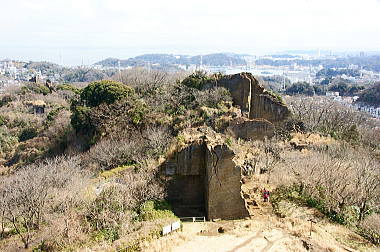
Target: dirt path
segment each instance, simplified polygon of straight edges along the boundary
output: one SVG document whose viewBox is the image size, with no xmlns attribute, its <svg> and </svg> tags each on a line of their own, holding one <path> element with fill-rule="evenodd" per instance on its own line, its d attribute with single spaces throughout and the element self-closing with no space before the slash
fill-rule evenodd
<svg viewBox="0 0 380 252">
<path fill-rule="evenodd" d="M 203 252 L 238 252 L 249 251 L 260 252 L 315 251 L 353 252 L 354 251 L 379 251 L 377 248 L 370 244 L 361 237 L 343 226 L 331 222 L 315 209 L 305 207 L 301 207 L 289 202 L 282 202 L 280 206 L 285 217 L 281 218 L 272 213 L 272 206 L 268 203 L 262 203 L 259 198 L 254 198 L 250 196 L 245 199 L 253 204 L 249 204 L 251 219 L 198 223 L 184 223 L 183 231 L 163 238 L 151 243 L 147 243 L 143 250 L 144 251 Z M 313 219 L 317 222 L 311 226 L 309 219 Z"/>
<path fill-rule="evenodd" d="M 259 252 L 274 251 L 306 251 L 300 241 L 284 233 L 279 229 L 266 230 L 263 228 L 255 231 L 249 230 L 243 230 L 239 228 L 232 230 L 225 234 L 209 235 L 204 231 L 197 235 L 193 236 L 193 239 L 190 240 L 179 246 L 172 249 L 173 252 L 192 251 L 203 251 L 207 252 L 216 251 L 237 252 L 244 251 L 255 251 Z M 184 232 L 186 232 L 187 227 L 185 226 Z M 202 233 L 206 233 L 206 235 L 202 235 Z M 186 225 L 192 225 L 191 223 Z"/>
</svg>

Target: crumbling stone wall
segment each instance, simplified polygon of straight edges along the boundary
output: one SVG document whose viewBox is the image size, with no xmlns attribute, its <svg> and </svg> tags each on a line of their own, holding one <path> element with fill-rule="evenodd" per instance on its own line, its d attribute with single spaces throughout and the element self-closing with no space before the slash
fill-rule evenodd
<svg viewBox="0 0 380 252">
<path fill-rule="evenodd" d="M 236 105 L 240 106 L 240 107 L 243 112 L 248 112 L 249 114 L 251 107 L 251 101 L 250 103 L 251 97 L 251 87 L 252 85 L 251 80 L 247 75 L 246 73 L 240 73 L 242 74 L 229 75 L 225 75 L 222 79 L 218 80 L 216 85 L 222 87 L 226 88 L 230 93 L 233 99 L 234 105 Z"/>
<path fill-rule="evenodd" d="M 206 155 L 206 176 L 208 180 L 207 186 L 206 205 L 208 219 L 217 219 L 215 218 L 230 219 L 241 218 L 249 216 L 248 210 L 246 209 L 244 201 L 241 194 L 241 169 L 234 163 L 233 159 L 235 155 L 234 153 L 227 145 L 223 144 L 224 145 L 211 146 L 207 146 Z"/>
<path fill-rule="evenodd" d="M 275 128 L 273 124 L 267 120 L 263 119 L 249 119 L 241 117 L 237 118 L 230 122 L 230 126 L 228 127 L 228 131 L 230 131 L 236 138 L 240 138 L 248 140 L 262 140 L 266 137 L 270 138 L 274 136 Z"/>
<path fill-rule="evenodd" d="M 290 116 L 290 112 L 286 105 L 283 104 L 272 96 L 271 94 L 265 92 L 263 93 L 253 93 L 251 97 L 251 105 L 252 109 L 251 109 L 249 114 L 249 118 L 254 119 L 262 118 L 274 123 L 280 122 L 285 120 Z"/>
<path fill-rule="evenodd" d="M 265 119 L 273 123 L 276 123 L 285 120 L 290 114 L 290 112 L 286 105 L 277 97 L 265 89 L 258 79 L 257 79 L 250 73 L 238 73 L 240 74 L 227 75 L 219 80 L 216 85 L 219 86 L 224 87 L 230 91 L 234 104 L 240 106 L 243 111 L 247 111 L 250 119 L 256 119 L 260 118 Z"/>
</svg>

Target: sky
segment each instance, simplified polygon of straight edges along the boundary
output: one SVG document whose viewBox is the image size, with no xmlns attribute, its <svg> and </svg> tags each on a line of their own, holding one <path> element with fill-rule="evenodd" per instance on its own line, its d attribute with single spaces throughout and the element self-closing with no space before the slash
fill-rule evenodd
<svg viewBox="0 0 380 252">
<path fill-rule="evenodd" d="M 338 51 L 367 51 L 380 50 L 380 0 L 228 0 L 192 0 L 188 1 L 156 0 L 18 0 L 0 0 L 0 58 L 8 58 L 24 60 L 45 60 L 67 65 L 91 64 L 108 57 L 115 57 L 124 59 L 146 53 L 166 53 L 195 55 L 219 52 L 231 52 L 258 55 L 286 50 L 307 49 L 318 49 Z"/>
</svg>

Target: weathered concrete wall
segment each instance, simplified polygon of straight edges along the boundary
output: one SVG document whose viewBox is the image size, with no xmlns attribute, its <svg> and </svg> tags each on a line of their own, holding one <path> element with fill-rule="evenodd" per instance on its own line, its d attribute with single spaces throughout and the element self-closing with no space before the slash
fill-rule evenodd
<svg viewBox="0 0 380 252">
<path fill-rule="evenodd" d="M 218 145 L 214 147 L 207 145 L 206 162 L 206 177 L 208 180 L 208 185 L 206 191 L 206 202 L 207 218 L 210 219 L 220 218 L 225 219 L 232 219 L 241 218 L 249 216 L 248 210 L 246 209 L 244 201 L 241 194 L 241 169 L 235 165 L 233 160 L 235 153 L 225 145 Z"/>
</svg>

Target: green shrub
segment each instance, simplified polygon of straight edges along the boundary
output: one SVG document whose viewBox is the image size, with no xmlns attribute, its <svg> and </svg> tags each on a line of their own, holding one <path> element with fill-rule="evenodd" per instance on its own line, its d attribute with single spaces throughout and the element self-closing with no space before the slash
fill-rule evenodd
<svg viewBox="0 0 380 252">
<path fill-rule="evenodd" d="M 38 133 L 37 129 L 33 128 L 26 128 L 22 130 L 19 136 L 19 141 L 22 142 L 33 138 L 37 136 L 38 134 Z"/>
<path fill-rule="evenodd" d="M 13 136 L 5 129 L 0 127 L 0 157 L 4 154 L 5 154 L 14 147 L 14 146 L 17 142 L 17 138 Z"/>
<path fill-rule="evenodd" d="M 286 88 L 285 93 L 289 95 L 299 95 L 301 94 L 309 96 L 313 96 L 315 93 L 314 89 L 309 83 L 305 82 L 299 82 L 295 83 L 291 86 Z"/>
<path fill-rule="evenodd" d="M 0 116 L 0 126 L 1 126 L 5 125 L 7 121 L 5 117 L 1 115 Z"/>
<path fill-rule="evenodd" d="M 141 124 L 144 119 L 146 114 L 147 114 L 147 108 L 145 104 L 141 102 L 138 101 L 133 104 L 133 107 L 129 112 L 133 124 L 137 125 Z"/>
<path fill-rule="evenodd" d="M 90 225 L 94 232 L 94 240 L 102 240 L 104 239 L 113 241 L 119 237 L 119 233 L 120 227 L 125 220 L 126 215 L 125 210 L 125 206 L 120 198 L 122 197 L 120 189 L 116 187 L 110 187 L 104 189 L 100 194 L 91 204 L 87 206 L 87 211 L 86 220 Z"/>
<path fill-rule="evenodd" d="M 34 84 L 27 84 L 26 86 L 22 87 L 22 89 L 24 92 L 29 91 L 33 92 L 37 94 L 41 94 L 46 95 L 52 92 L 50 90 L 48 87 L 42 85 Z"/>
<path fill-rule="evenodd" d="M 99 176 L 104 178 L 106 179 L 119 175 L 124 171 L 128 169 L 131 169 L 135 167 L 132 165 L 122 165 L 110 170 L 104 171 L 99 174 Z"/>
<path fill-rule="evenodd" d="M 232 145 L 232 140 L 230 137 L 226 139 L 225 142 L 227 146 L 231 147 Z"/>
<path fill-rule="evenodd" d="M 105 228 L 107 229 L 102 229 L 93 233 L 92 238 L 96 241 L 101 241 L 106 240 L 112 242 L 118 239 L 119 239 L 120 235 L 119 234 L 119 230 L 116 228 Z"/>
<path fill-rule="evenodd" d="M 208 76 L 206 72 L 200 71 L 196 71 L 196 72 L 185 78 L 182 82 L 182 84 L 190 88 L 194 88 L 200 90 L 202 90 L 205 86 L 206 84 L 211 83 L 215 81 L 212 77 Z"/>
<path fill-rule="evenodd" d="M 71 124 L 73 127 L 77 132 L 82 131 L 92 130 L 93 127 L 92 126 L 89 114 L 91 109 L 87 107 L 83 106 L 72 106 L 71 111 L 72 111 L 71 120 Z"/>
<path fill-rule="evenodd" d="M 284 104 L 285 104 L 283 98 L 281 97 L 282 96 L 270 90 L 266 90 L 267 93 L 278 101 L 279 103 Z"/>
<path fill-rule="evenodd" d="M 72 85 L 68 84 L 60 84 L 56 86 L 56 89 L 59 90 L 63 90 L 70 91 L 76 94 L 80 94 L 80 89 Z"/>
<path fill-rule="evenodd" d="M 2 97 L 0 101 L 0 107 L 4 106 L 11 102 L 12 101 L 12 97 L 10 95 L 6 95 Z"/>
<path fill-rule="evenodd" d="M 88 86 L 81 91 L 80 96 L 81 101 L 86 105 L 90 107 L 95 107 L 103 103 L 111 104 L 117 101 L 131 96 L 135 92 L 132 88 L 127 86 L 122 83 L 114 81 L 106 80 L 101 81 L 91 82 Z"/>
<path fill-rule="evenodd" d="M 342 139 L 352 143 L 356 143 L 358 142 L 360 138 L 360 134 L 356 125 L 351 125 L 351 127 L 350 127 L 342 133 Z"/>
<path fill-rule="evenodd" d="M 170 205 L 165 201 L 147 201 L 141 205 L 139 209 L 139 214 L 138 218 L 143 221 L 159 219 L 164 218 L 176 218 L 176 217 L 172 211 Z"/>
<path fill-rule="evenodd" d="M 132 88 L 125 85 L 119 82 L 104 80 L 90 83 L 89 85 L 80 92 L 79 100 L 72 100 L 70 109 L 72 113 L 71 119 L 71 123 L 74 129 L 78 132 L 86 132 L 88 136 L 93 135 L 98 129 L 92 123 L 90 115 L 95 114 L 99 108 L 99 105 L 104 104 L 112 105 L 117 101 L 133 96 L 134 92 Z M 139 103 L 135 103 L 142 106 L 137 106 L 133 109 L 127 111 L 131 113 L 132 122 L 136 124 L 140 124 L 144 116 L 144 105 Z M 116 111 L 106 111 L 114 109 L 114 108 L 103 107 L 102 113 L 108 113 L 110 114 Z M 103 124 L 104 118 L 97 118 L 101 120 L 97 123 Z M 93 107 L 98 107 L 94 110 L 92 110 Z"/>
<path fill-rule="evenodd" d="M 46 120 L 45 124 L 48 125 L 55 120 L 61 110 L 65 109 L 63 108 L 65 107 L 61 106 L 59 107 L 58 107 L 54 109 L 49 112 L 46 118 Z"/>
</svg>

